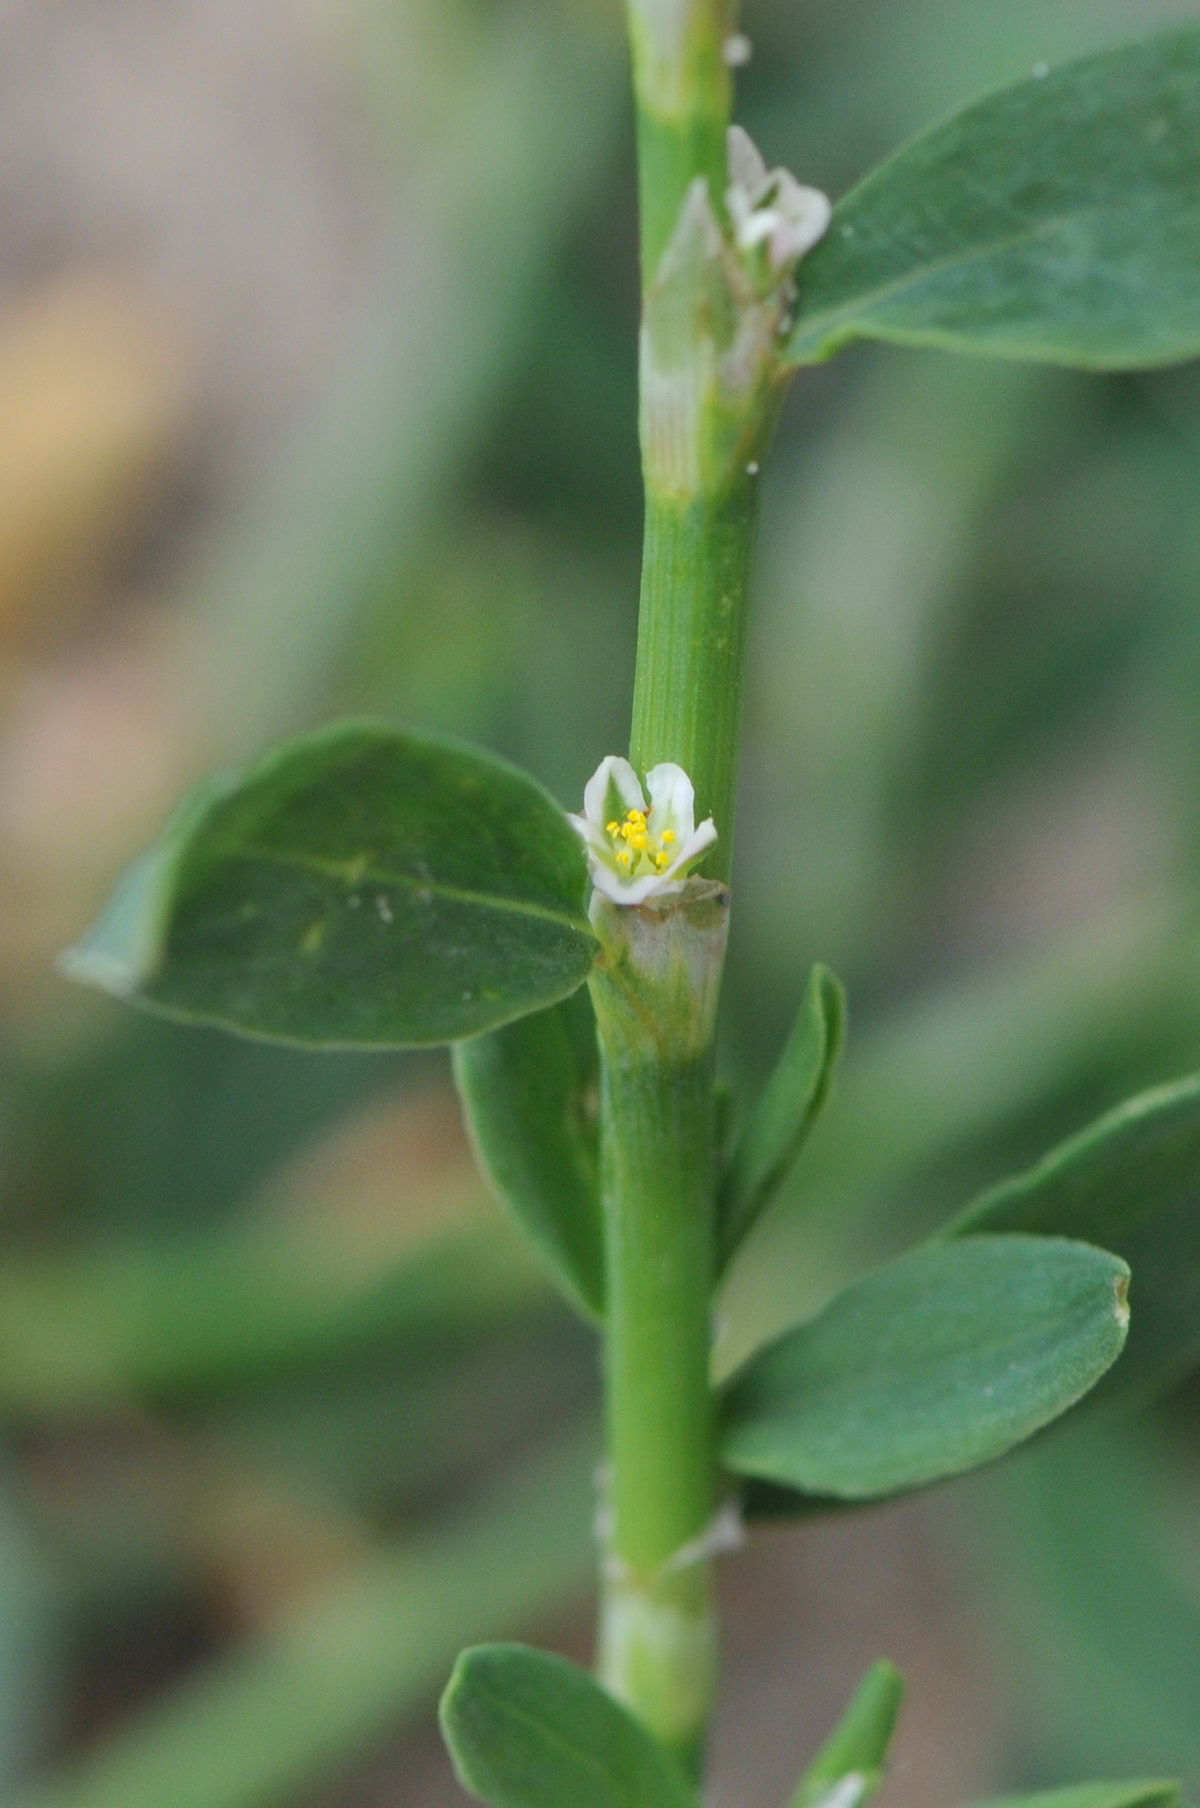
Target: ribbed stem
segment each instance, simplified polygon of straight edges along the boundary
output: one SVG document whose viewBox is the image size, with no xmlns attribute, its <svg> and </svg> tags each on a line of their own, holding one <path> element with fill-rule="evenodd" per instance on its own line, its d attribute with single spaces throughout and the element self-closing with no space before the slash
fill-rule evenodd
<svg viewBox="0 0 1200 1808">
<path fill-rule="evenodd" d="M 602 1174 L 607 1250 L 606 1372 L 609 1524 L 605 1560 L 600 1666 L 605 1683 L 687 1762 L 697 1762 L 712 1702 L 716 1669 L 709 1561 L 689 1558 L 687 1548 L 703 1538 L 714 1513 L 713 1407 L 710 1380 L 710 1301 L 714 1266 L 711 1049 L 685 1059 L 655 1058 L 621 1023 L 627 1005 L 599 998 L 602 1051 Z"/>
<path fill-rule="evenodd" d="M 713 1032 L 727 922 L 725 886 L 692 881 L 679 898 L 629 909 L 599 901 L 593 915 L 605 952 L 592 977 L 601 1052 L 601 1164 L 606 1237 L 607 1518 L 600 1647 L 601 1677 L 690 1768 L 698 1771 L 717 1677 L 710 1532 L 717 1501 L 710 1320 L 714 1271 Z M 756 451 L 769 433 L 774 391 L 768 352 L 759 371 L 753 352 L 756 299 L 723 233 L 731 82 L 723 54 L 733 0 L 628 0 L 637 94 L 644 308 L 641 421 L 647 500 L 631 760 L 640 773 L 665 760 L 679 763 L 694 782 L 698 816 L 714 815 L 719 838 L 703 869 L 706 877 L 728 876 L 741 702 L 746 598 L 757 514 Z"/>
<path fill-rule="evenodd" d="M 649 286 L 679 213 L 687 187 L 698 174 L 707 178 L 715 206 L 722 207 L 726 178 L 726 135 L 731 109 L 731 77 L 722 53 L 731 20 L 729 0 L 628 0 L 638 116 L 639 192 L 643 281 Z"/>
<path fill-rule="evenodd" d="M 758 512 L 756 474 L 743 471 L 727 492 L 683 500 L 647 492 L 642 588 L 630 758 L 640 772 L 665 759 L 682 765 L 695 785 L 698 820 L 712 814 L 720 837 L 702 867 L 704 874 L 727 882 L 730 869 L 737 760 L 742 708 L 746 606 Z"/>
</svg>

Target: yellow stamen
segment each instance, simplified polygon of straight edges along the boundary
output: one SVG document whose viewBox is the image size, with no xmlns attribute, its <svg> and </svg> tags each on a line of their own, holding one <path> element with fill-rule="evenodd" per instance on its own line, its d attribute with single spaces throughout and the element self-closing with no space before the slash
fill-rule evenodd
<svg viewBox="0 0 1200 1808">
<path fill-rule="evenodd" d="M 664 844 L 673 844 L 677 838 L 675 832 L 668 829 L 662 832 L 661 839 Z"/>
<path fill-rule="evenodd" d="M 614 836 L 618 834 L 621 825 L 616 821 L 612 821 L 606 825 L 606 833 L 610 836 Z"/>
</svg>

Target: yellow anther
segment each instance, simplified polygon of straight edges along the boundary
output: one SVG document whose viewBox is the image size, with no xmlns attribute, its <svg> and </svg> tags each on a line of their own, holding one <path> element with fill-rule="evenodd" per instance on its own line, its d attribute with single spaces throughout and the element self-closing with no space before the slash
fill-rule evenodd
<svg viewBox="0 0 1200 1808">
<path fill-rule="evenodd" d="M 646 850 L 649 846 L 649 835 L 643 830 L 639 830 L 632 835 L 631 839 L 632 845 L 640 851 Z"/>
<path fill-rule="evenodd" d="M 677 838 L 674 831 L 667 829 L 662 832 L 661 839 L 664 844 L 673 844 Z"/>
<path fill-rule="evenodd" d="M 655 865 L 659 871 L 664 870 L 670 863 L 671 856 L 666 851 L 661 851 L 655 857 Z"/>
<path fill-rule="evenodd" d="M 614 836 L 618 834 L 621 825 L 616 821 L 611 821 L 606 826 L 606 833 L 610 836 Z"/>
<path fill-rule="evenodd" d="M 633 856 L 628 849 L 624 849 L 615 856 L 617 864 L 627 868 L 631 865 Z"/>
</svg>

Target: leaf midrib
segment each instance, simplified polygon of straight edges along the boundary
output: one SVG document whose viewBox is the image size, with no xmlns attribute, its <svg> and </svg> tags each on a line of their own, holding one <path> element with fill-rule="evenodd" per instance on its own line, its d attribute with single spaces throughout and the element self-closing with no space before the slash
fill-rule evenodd
<svg viewBox="0 0 1200 1808">
<path fill-rule="evenodd" d="M 553 923 L 594 940 L 594 934 L 587 921 L 536 903 L 476 892 L 434 879 L 389 872 L 375 866 L 354 864 L 354 890 L 359 885 L 376 885 L 430 894 L 446 900 L 512 915 L 527 916 Z M 349 863 L 328 859 L 318 855 L 270 848 L 254 843 L 241 843 L 225 851 L 225 857 L 258 860 L 266 864 L 290 867 L 346 884 Z"/>
</svg>

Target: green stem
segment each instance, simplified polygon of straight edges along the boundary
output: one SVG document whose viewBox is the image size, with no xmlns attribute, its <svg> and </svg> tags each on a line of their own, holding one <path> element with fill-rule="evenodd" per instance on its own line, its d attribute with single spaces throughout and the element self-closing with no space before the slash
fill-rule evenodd
<svg viewBox="0 0 1200 1808">
<path fill-rule="evenodd" d="M 715 206 L 722 207 L 726 176 L 726 133 L 731 113 L 732 93 L 730 72 L 722 53 L 730 28 L 730 0 L 629 0 L 628 6 L 638 115 L 639 195 L 643 281 L 649 287 L 677 218 L 686 190 L 696 175 L 706 177 Z"/>
<path fill-rule="evenodd" d="M 678 1554 L 704 1535 L 715 1511 L 709 1313 L 713 1266 L 712 1198 L 704 1171 L 711 1138 L 712 1071 L 710 1058 L 662 1067 L 612 1058 L 611 1044 L 604 1071 L 603 1112 L 610 1131 L 602 1147 L 608 1247 L 607 1421 L 611 1525 L 601 1637 L 601 1674 L 615 1693 L 635 1708 L 660 1737 L 687 1759 L 695 1759 L 711 1707 L 715 1665 L 709 1562 L 678 1563 Z"/>
<path fill-rule="evenodd" d="M 641 773 L 661 761 L 675 761 L 689 774 L 695 787 L 698 821 L 712 814 L 720 837 L 704 863 L 704 874 L 727 881 L 730 873 L 734 804 L 742 703 L 746 606 L 758 511 L 756 472 L 743 471 L 724 493 L 681 498 L 647 490 L 643 571 L 630 758 Z"/>
<path fill-rule="evenodd" d="M 708 885 L 696 901 L 655 911 L 601 910 L 597 921 L 606 951 L 591 981 L 601 1044 L 601 1171 L 606 1230 L 606 1317 L 607 1517 L 600 1667 L 604 1680 L 684 1761 L 697 1762 L 712 1702 L 716 1651 L 710 1562 L 702 1549 L 716 1506 L 710 1314 L 714 1261 L 712 1130 L 713 1072 L 712 1026 L 727 916 L 724 889 Z"/>
<path fill-rule="evenodd" d="M 715 1687 L 716 1645 L 710 1532 L 717 1502 L 710 1318 L 714 1277 L 713 1124 L 714 1026 L 728 914 L 725 884 L 691 880 L 680 894 L 628 909 L 596 899 L 592 914 L 604 951 L 591 980 L 601 1052 L 601 1156 L 606 1248 L 606 1381 L 609 1505 L 599 1654 L 602 1678 L 685 1763 L 698 1770 Z M 721 52 L 732 20 L 730 0 L 629 0 L 638 106 L 644 292 L 641 428 L 647 502 L 631 760 L 640 773 L 665 760 L 680 764 L 694 782 L 698 817 L 713 815 L 719 832 L 705 875 L 724 882 L 730 870 L 748 583 L 757 516 L 757 473 L 781 389 L 775 356 L 782 298 L 756 289 L 723 227 L 731 80 Z"/>
</svg>

